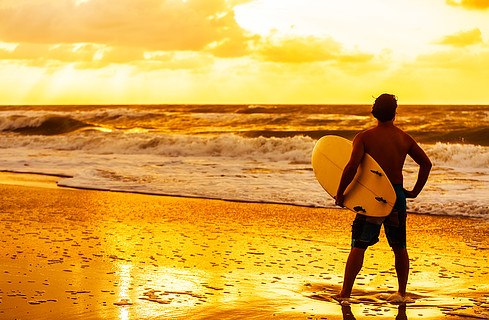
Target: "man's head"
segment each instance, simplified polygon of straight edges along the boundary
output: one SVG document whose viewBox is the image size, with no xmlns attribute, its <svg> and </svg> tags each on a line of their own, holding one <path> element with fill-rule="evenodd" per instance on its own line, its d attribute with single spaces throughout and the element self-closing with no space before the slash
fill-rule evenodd
<svg viewBox="0 0 489 320">
<path fill-rule="evenodd" d="M 372 108 L 372 113 L 375 118 L 382 122 L 386 122 L 394 119 L 396 112 L 397 104 L 397 100 L 396 96 L 389 94 L 382 94 L 376 99 Z"/>
</svg>

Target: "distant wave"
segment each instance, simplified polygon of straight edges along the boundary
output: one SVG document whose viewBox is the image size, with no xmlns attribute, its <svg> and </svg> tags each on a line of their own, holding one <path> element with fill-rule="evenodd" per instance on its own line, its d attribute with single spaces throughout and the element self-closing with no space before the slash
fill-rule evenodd
<svg viewBox="0 0 489 320">
<path fill-rule="evenodd" d="M 454 143 L 472 144 L 476 145 L 489 146 L 489 128 L 485 127 L 483 128 L 468 128 L 450 131 L 449 132 L 445 131 L 412 132 L 412 134 L 419 142 L 433 143 L 437 142 Z"/>
<path fill-rule="evenodd" d="M 373 126 L 368 106 L 253 106 L 239 105 L 217 106 L 193 106 L 177 105 L 173 106 L 143 106 L 139 108 L 129 106 L 125 107 L 82 109 L 78 110 L 73 105 L 65 110 L 60 106 L 58 111 L 10 110 L 0 112 L 0 132 L 15 132 L 27 135 L 55 135 L 68 133 L 87 127 L 103 127 L 113 130 L 130 131 L 134 129 L 143 131 L 170 132 L 177 134 L 199 133 L 203 134 L 230 133 L 250 138 L 262 137 L 269 138 L 281 138 L 303 136 L 317 139 L 324 135 L 333 134 L 351 139 L 359 132 Z M 398 119 L 398 125 L 407 131 L 418 141 L 426 144 L 445 143 L 456 143 L 489 146 L 489 111 L 472 107 L 473 121 L 463 112 L 456 112 L 456 107 L 435 109 L 437 117 L 430 113 L 430 118 L 425 117 L 430 108 L 413 107 L 416 112 L 405 110 L 404 115 Z M 450 115 L 445 114 L 452 111 Z"/>
<path fill-rule="evenodd" d="M 50 117 L 65 117 L 84 122 L 93 123 L 130 120 L 147 119 L 152 117 L 164 115 L 166 113 L 153 112 L 149 110 L 148 111 L 144 111 L 128 108 L 118 108 L 116 109 L 98 109 L 83 111 L 78 110 L 54 111 L 15 110 L 4 111 L 0 112 L 0 130 L 6 125 L 13 121 L 30 121 L 34 123 Z"/>
<path fill-rule="evenodd" d="M 72 118 L 68 116 L 52 115 L 45 115 L 41 116 L 32 117 L 24 116 L 13 116 L 2 118 L 0 118 L 0 131 L 13 132 L 25 135 L 56 135 L 73 132 L 84 127 L 91 127 L 92 125 L 86 123 Z"/>
</svg>

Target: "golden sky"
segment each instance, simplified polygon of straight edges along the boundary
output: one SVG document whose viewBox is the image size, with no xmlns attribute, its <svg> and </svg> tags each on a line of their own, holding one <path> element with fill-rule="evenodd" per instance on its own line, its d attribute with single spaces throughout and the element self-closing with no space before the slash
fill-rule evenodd
<svg viewBox="0 0 489 320">
<path fill-rule="evenodd" d="M 271 0 L 0 0 L 0 104 L 108 104 L 131 103 L 371 103 L 372 97 L 387 91 L 398 95 L 400 103 L 446 103 L 489 104 L 489 0 Z"/>
</svg>

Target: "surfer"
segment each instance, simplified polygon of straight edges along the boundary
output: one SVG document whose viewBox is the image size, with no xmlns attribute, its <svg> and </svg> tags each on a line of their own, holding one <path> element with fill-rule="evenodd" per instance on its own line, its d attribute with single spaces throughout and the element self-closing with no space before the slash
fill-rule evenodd
<svg viewBox="0 0 489 320">
<path fill-rule="evenodd" d="M 409 259 L 406 244 L 406 198 L 416 198 L 423 188 L 428 178 L 432 165 L 428 157 L 412 137 L 394 125 L 394 121 L 397 107 L 397 99 L 394 95 L 383 94 L 376 99 L 372 109 L 372 114 L 377 120 L 377 126 L 356 135 L 353 141 L 353 148 L 350 159 L 343 172 L 335 199 L 337 205 L 343 206 L 345 190 L 352 181 L 365 153 L 371 155 L 383 169 L 394 187 L 397 198 L 395 205 L 391 213 L 386 217 L 368 217 L 358 213 L 352 225 L 352 247 L 346 263 L 343 286 L 341 292 L 333 298 L 340 301 L 349 299 L 355 279 L 363 264 L 365 250 L 378 241 L 381 225 L 384 224 L 386 236 L 395 256 L 395 265 L 398 281 L 398 292 L 390 297 L 393 302 L 406 302 L 406 288 L 409 271 Z M 403 179 L 402 170 L 407 154 L 419 165 L 419 170 L 417 180 L 413 189 L 409 191 L 403 188 Z"/>
</svg>

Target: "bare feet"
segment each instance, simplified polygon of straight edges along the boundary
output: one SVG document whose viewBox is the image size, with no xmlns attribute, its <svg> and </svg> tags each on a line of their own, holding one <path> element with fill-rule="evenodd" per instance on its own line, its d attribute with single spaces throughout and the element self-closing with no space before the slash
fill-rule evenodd
<svg viewBox="0 0 489 320">
<path fill-rule="evenodd" d="M 394 304 L 400 304 L 411 303 L 414 301 L 408 297 L 406 296 L 408 295 L 401 295 L 398 291 L 387 298 L 387 302 L 388 301 Z"/>
<path fill-rule="evenodd" d="M 333 299 L 340 303 L 340 305 L 345 306 L 350 305 L 350 297 L 345 297 L 340 294 L 339 294 L 331 296 Z"/>
</svg>

